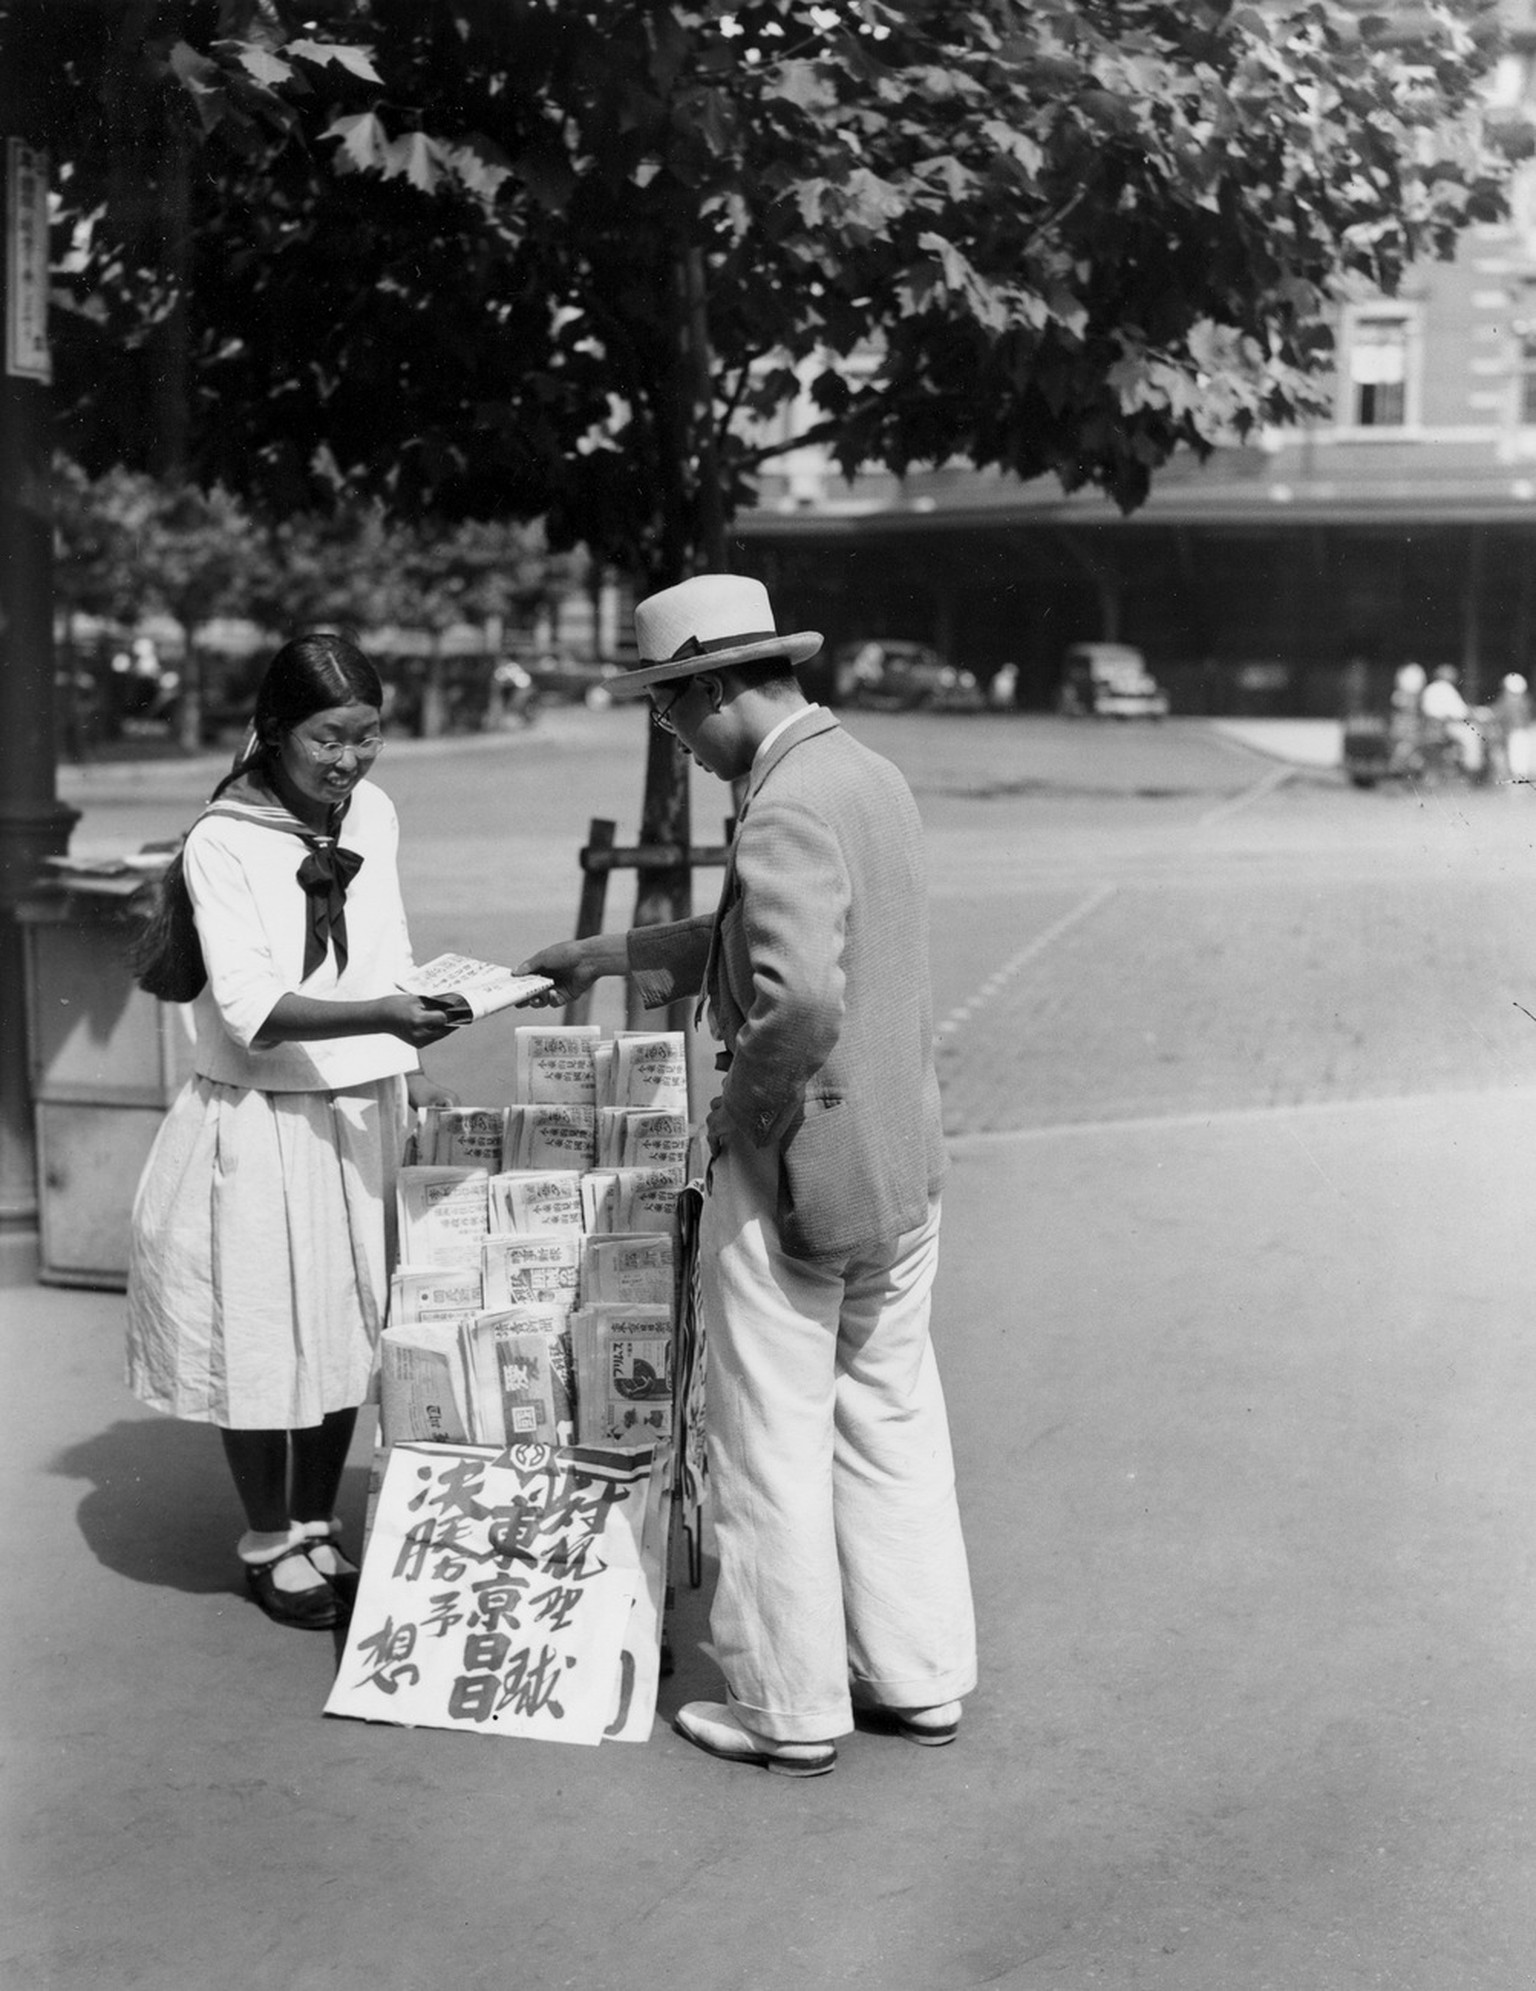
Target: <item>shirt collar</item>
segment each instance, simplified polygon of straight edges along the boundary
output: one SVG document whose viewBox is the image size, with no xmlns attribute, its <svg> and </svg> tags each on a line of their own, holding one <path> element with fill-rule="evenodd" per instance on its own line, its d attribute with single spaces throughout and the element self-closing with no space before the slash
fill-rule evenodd
<svg viewBox="0 0 1536 1991">
<path fill-rule="evenodd" d="M 766 756 L 782 734 L 792 725 L 813 714 L 820 714 L 824 709 L 820 704 L 812 703 L 791 713 L 773 727 L 760 743 L 754 755 L 751 771 L 754 775 L 760 770 Z"/>
</svg>

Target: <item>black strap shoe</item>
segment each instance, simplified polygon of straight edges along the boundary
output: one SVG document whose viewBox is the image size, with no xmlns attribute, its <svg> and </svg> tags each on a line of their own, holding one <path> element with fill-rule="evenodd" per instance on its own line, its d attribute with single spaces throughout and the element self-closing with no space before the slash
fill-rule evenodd
<svg viewBox="0 0 1536 1991">
<path fill-rule="evenodd" d="M 338 1597 L 328 1581 L 315 1569 L 306 1552 L 307 1543 L 292 1544 L 269 1562 L 246 1566 L 247 1581 L 254 1599 L 267 1615 L 277 1622 L 299 1628 L 328 1629 L 338 1622 L 339 1610 Z M 278 1565 L 294 1557 L 301 1557 L 317 1580 L 317 1584 L 295 1591 L 282 1590 L 276 1586 L 273 1574 Z"/>
</svg>

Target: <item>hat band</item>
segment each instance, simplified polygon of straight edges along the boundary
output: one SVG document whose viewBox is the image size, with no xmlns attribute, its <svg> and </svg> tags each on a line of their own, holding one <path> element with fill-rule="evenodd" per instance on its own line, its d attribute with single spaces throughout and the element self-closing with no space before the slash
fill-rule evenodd
<svg viewBox="0 0 1536 1991">
<path fill-rule="evenodd" d="M 648 663 L 680 661 L 728 650 L 759 642 L 777 640 L 778 632 L 773 630 L 750 632 L 713 639 L 700 639 L 692 635 L 666 659 L 647 659 Z"/>
</svg>

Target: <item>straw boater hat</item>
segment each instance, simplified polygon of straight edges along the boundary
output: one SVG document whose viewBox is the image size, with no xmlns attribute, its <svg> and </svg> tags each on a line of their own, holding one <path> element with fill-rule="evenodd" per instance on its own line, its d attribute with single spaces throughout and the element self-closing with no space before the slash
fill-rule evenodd
<svg viewBox="0 0 1536 1991">
<path fill-rule="evenodd" d="M 767 589 L 756 579 L 720 574 L 697 576 L 653 595 L 635 605 L 634 619 L 640 667 L 606 681 L 609 692 L 621 694 L 705 671 L 781 656 L 795 666 L 819 652 L 823 640 L 820 632 L 777 633 Z"/>
</svg>

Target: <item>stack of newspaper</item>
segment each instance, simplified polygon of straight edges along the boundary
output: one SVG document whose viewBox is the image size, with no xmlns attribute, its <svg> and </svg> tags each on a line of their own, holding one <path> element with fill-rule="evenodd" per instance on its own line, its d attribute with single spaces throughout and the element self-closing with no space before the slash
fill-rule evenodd
<svg viewBox="0 0 1536 1991">
<path fill-rule="evenodd" d="M 677 1197 L 686 1179 L 689 1147 L 685 1053 L 682 1034 L 626 1032 L 607 1042 L 596 1027 L 529 1028 L 516 1031 L 516 1102 L 508 1108 L 431 1109 L 422 1114 L 413 1156 L 398 1174 L 399 1263 L 381 1346 L 383 1439 L 504 1445 L 525 1440 L 562 1444 L 665 1444 L 672 1436 L 677 1307 L 674 1232 Z"/>
</svg>

